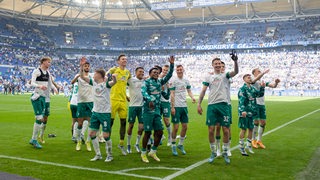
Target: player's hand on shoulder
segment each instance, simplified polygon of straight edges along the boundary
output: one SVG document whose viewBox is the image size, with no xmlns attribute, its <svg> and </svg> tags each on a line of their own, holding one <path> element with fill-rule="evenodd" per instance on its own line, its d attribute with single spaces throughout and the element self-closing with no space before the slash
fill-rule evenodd
<svg viewBox="0 0 320 180">
<path fill-rule="evenodd" d="M 242 117 L 244 117 L 245 118 L 247 114 L 246 112 L 242 112 Z"/>
</svg>

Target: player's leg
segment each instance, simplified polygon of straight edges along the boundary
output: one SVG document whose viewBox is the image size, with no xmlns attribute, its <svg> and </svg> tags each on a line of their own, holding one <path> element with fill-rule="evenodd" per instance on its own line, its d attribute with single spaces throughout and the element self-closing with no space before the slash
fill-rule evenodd
<svg viewBox="0 0 320 180">
<path fill-rule="evenodd" d="M 157 156 L 156 154 L 157 150 L 158 145 L 159 146 L 163 133 L 163 125 L 161 121 L 161 116 L 159 114 L 155 114 L 153 121 L 154 135 L 154 143 L 149 153 L 148 152 L 148 156 L 152 157 L 155 160 L 159 162 L 160 160 Z"/>
<path fill-rule="evenodd" d="M 215 138 L 216 148 L 217 152 L 216 150 L 217 157 L 221 156 L 221 147 L 220 143 L 221 137 L 220 133 L 221 129 L 220 123 L 217 123 L 215 126 Z"/>
<path fill-rule="evenodd" d="M 182 153 L 184 156 L 186 153 L 186 152 L 184 148 L 184 145 L 183 145 L 186 135 L 188 127 L 188 122 L 189 120 L 188 115 L 188 111 L 187 107 L 181 107 L 183 108 L 179 108 L 180 120 L 182 128 L 181 128 L 179 144 L 177 147 Z"/>
<path fill-rule="evenodd" d="M 252 138 L 252 147 L 257 148 L 258 148 L 257 141 L 258 130 L 259 126 L 259 122 L 260 112 L 259 105 L 257 105 L 257 111 L 253 118 L 254 120 L 254 124 Z"/>
<path fill-rule="evenodd" d="M 85 119 L 88 121 L 88 125 L 89 127 L 91 116 L 92 116 L 93 102 L 88 102 L 90 103 L 86 103 L 86 112 L 85 110 L 86 115 Z M 86 127 L 84 127 L 87 131 L 87 138 L 85 143 L 86 145 L 87 151 L 92 151 L 90 141 L 91 141 L 90 134 L 90 129 Z M 99 128 L 98 129 L 99 131 Z"/>
<path fill-rule="evenodd" d="M 232 135 L 231 134 L 232 130 L 231 132 L 232 122 L 232 107 L 230 103 L 229 106 L 229 115 L 230 119 L 229 117 L 230 124 L 229 129 L 229 137 L 228 148 L 228 152 L 227 153 L 229 157 L 232 156 L 231 151 L 231 139 Z"/>
<path fill-rule="evenodd" d="M 30 141 L 28 142 L 36 148 L 41 149 L 42 147 L 38 142 L 37 140 L 38 134 L 40 130 L 42 121 L 43 121 L 43 117 L 45 108 L 45 97 L 43 97 L 41 96 L 36 99 L 31 101 L 33 108 L 35 116 L 35 121 L 34 123 L 32 137 Z"/>
<path fill-rule="evenodd" d="M 222 155 L 226 163 L 229 164 L 230 162 L 230 160 L 228 154 L 227 154 L 229 146 L 228 147 L 229 139 L 229 134 L 230 120 L 229 113 L 230 115 L 229 105 L 226 103 L 220 103 L 216 105 L 217 111 L 219 112 L 218 115 L 218 119 L 217 117 L 218 123 L 222 126 L 223 134 L 223 142 L 222 151 L 223 149 Z"/>
<path fill-rule="evenodd" d="M 211 154 L 208 160 L 209 163 L 213 163 L 216 156 L 216 148 L 215 139 L 214 134 L 215 136 L 215 130 L 216 118 L 217 118 L 215 110 L 215 105 L 208 105 L 207 107 L 206 120 L 206 124 L 208 127 L 208 136 L 209 144 L 211 152 Z"/>
<path fill-rule="evenodd" d="M 153 130 L 153 116 L 155 116 L 151 113 L 143 113 L 143 117 L 144 135 L 142 141 L 141 157 L 143 162 L 148 163 L 149 161 L 146 154 L 147 150 L 147 146 L 149 139 L 151 135 L 151 131 Z"/>
<path fill-rule="evenodd" d="M 127 111 L 127 107 L 126 102 L 119 102 L 117 103 L 121 103 L 119 108 L 118 111 L 119 116 L 120 120 L 120 128 L 119 132 L 120 136 L 119 146 L 118 147 L 120 148 L 123 155 L 127 155 L 126 151 L 124 147 L 124 141 L 126 130 L 126 123 L 127 113 L 128 115 Z"/>
<path fill-rule="evenodd" d="M 72 121 L 71 129 L 72 137 L 72 141 L 76 142 L 75 133 L 77 126 L 78 122 L 77 121 L 77 106 L 75 105 L 69 105 L 71 113 Z"/>
<path fill-rule="evenodd" d="M 131 153 L 131 145 L 132 129 L 133 129 L 136 117 L 137 116 L 135 111 L 135 107 L 129 107 L 129 112 L 128 123 L 129 123 L 127 131 L 127 153 Z"/>
<path fill-rule="evenodd" d="M 95 156 L 89 161 L 96 161 L 102 159 L 99 143 L 99 141 L 97 137 L 97 131 L 99 130 L 100 124 L 100 119 L 98 118 L 101 118 L 100 113 L 97 113 L 93 112 L 92 115 L 89 128 L 90 128 L 90 132 L 89 135 L 92 141 L 93 147 L 95 152 Z"/>
<path fill-rule="evenodd" d="M 83 124 L 85 119 L 86 114 L 84 113 L 85 111 L 85 103 L 78 103 L 77 108 L 78 126 L 75 132 L 75 137 L 77 141 L 76 150 L 79 151 L 81 150 L 81 137 L 82 133 L 81 133 L 83 128 Z"/>
<path fill-rule="evenodd" d="M 260 109 L 259 107 L 260 113 L 260 119 L 259 121 L 260 125 L 258 131 L 257 145 L 264 149 L 266 148 L 264 144 L 262 142 L 262 135 L 263 135 L 266 124 L 266 110 L 264 105 L 259 105 Z"/>
<path fill-rule="evenodd" d="M 112 151 L 112 142 L 110 138 L 111 124 L 111 114 L 109 113 L 105 113 L 104 115 L 103 113 L 102 123 L 101 121 L 102 128 L 102 132 L 104 140 L 105 138 L 106 143 L 105 148 L 107 156 L 105 160 L 105 162 L 109 162 L 113 160 Z"/>
<path fill-rule="evenodd" d="M 139 107 L 139 109 L 137 109 L 138 114 L 137 118 L 138 116 L 138 130 L 136 140 L 135 147 L 137 152 L 139 153 L 141 151 L 139 146 L 141 137 L 143 132 L 143 126 L 142 111 L 142 107 Z"/>
<path fill-rule="evenodd" d="M 238 127 L 240 128 L 239 141 L 239 147 L 240 153 L 244 156 L 248 156 L 247 152 L 245 151 L 245 147 L 244 140 L 246 132 L 247 126 L 247 118 L 243 117 L 239 117 Z"/>
<path fill-rule="evenodd" d="M 175 115 L 170 116 L 172 117 L 171 121 L 173 125 L 172 127 L 171 138 L 172 144 L 171 146 L 172 150 L 172 154 L 175 156 L 179 155 L 178 154 L 176 148 L 177 150 L 176 143 L 176 138 L 179 126 L 179 121 L 180 123 L 179 117 L 180 119 L 179 112 L 177 112 L 177 108 L 175 108 L 176 112 Z"/>
<path fill-rule="evenodd" d="M 43 144 L 45 143 L 44 136 L 44 134 L 46 127 L 48 119 L 48 117 L 50 114 L 50 102 L 46 102 L 45 104 L 45 108 L 44 117 L 41 125 L 40 132 L 38 138 L 39 142 Z"/>
</svg>

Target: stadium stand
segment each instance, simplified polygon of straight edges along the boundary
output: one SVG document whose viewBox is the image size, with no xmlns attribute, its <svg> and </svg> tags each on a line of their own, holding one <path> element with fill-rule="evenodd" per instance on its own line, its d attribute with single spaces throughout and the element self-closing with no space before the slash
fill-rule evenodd
<svg viewBox="0 0 320 180">
<path fill-rule="evenodd" d="M 168 27 L 154 29 L 122 30 L 82 27 L 61 26 L 55 27 L 39 26 L 38 23 L 0 17 L 0 38 L 1 42 L 0 57 L 1 88 L 6 80 L 15 85 L 22 88 L 30 78 L 32 68 L 37 66 L 39 57 L 44 56 L 49 56 L 53 58 L 51 73 L 59 83 L 69 82 L 78 71 L 78 59 L 82 56 L 87 56 L 94 69 L 100 67 L 107 69 L 116 65 L 115 59 L 123 51 L 128 57 L 128 68 L 132 73 L 137 66 L 143 66 L 147 70 L 154 65 L 166 63 L 167 57 L 171 54 L 175 54 L 177 58 L 177 64 L 181 63 L 186 67 L 187 75 L 196 91 L 201 88 L 201 81 L 206 73 L 210 72 L 210 62 L 213 57 L 221 57 L 226 63 L 227 69 L 231 69 L 231 61 L 227 52 L 234 48 L 238 49 L 239 55 L 240 73 L 233 81 L 232 88 L 235 93 L 240 86 L 242 74 L 250 73 L 253 68 L 258 67 L 262 69 L 271 69 L 270 73 L 265 77 L 265 81 L 272 81 L 278 76 L 282 81 L 276 90 L 278 94 L 284 91 L 316 91 L 318 95 L 320 81 L 318 77 L 320 64 L 320 58 L 318 48 L 320 32 L 320 19 L 315 17 L 281 22 L 262 22 L 242 24 L 208 26 Z M 72 38 L 71 42 L 65 38 Z"/>
</svg>

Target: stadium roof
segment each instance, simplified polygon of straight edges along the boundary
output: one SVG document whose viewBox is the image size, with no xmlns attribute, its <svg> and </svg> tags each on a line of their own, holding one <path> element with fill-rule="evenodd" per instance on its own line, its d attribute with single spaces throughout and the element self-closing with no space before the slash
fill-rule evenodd
<svg viewBox="0 0 320 180">
<path fill-rule="evenodd" d="M 312 16 L 320 16 L 320 0 L 0 0 L 0 15 L 5 16 L 30 20 L 39 22 L 40 25 L 50 25 L 55 26 L 61 24 L 69 25 L 107 27 L 116 28 L 131 28 L 148 27 L 171 26 L 189 25 L 212 24 L 241 23 L 245 23 L 253 21 L 279 21 Z"/>
</svg>

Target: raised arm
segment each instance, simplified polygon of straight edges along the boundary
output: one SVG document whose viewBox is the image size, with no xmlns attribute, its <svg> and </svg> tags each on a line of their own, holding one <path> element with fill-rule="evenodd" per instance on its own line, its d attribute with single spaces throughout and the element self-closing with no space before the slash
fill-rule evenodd
<svg viewBox="0 0 320 180">
<path fill-rule="evenodd" d="M 276 88 L 278 85 L 280 81 L 280 79 L 276 79 L 274 83 L 269 83 L 267 86 L 271 88 Z"/>
<path fill-rule="evenodd" d="M 170 64 L 169 72 L 168 73 L 162 80 L 161 78 L 161 84 L 163 85 L 169 81 L 172 76 L 174 68 L 174 63 L 175 59 L 174 56 L 170 56 L 169 60 Z"/>
<path fill-rule="evenodd" d="M 232 77 L 233 77 L 238 74 L 239 70 L 238 65 L 237 59 L 238 61 L 238 57 L 236 53 L 232 53 L 231 56 L 231 58 L 234 62 L 234 70 L 229 73 L 229 76 Z"/>
<path fill-rule="evenodd" d="M 74 84 L 76 81 L 77 83 L 77 81 L 80 76 L 80 74 L 78 74 L 71 80 L 71 84 Z"/>
<path fill-rule="evenodd" d="M 261 73 L 256 77 L 252 80 L 252 84 L 253 84 L 257 81 L 261 79 L 264 75 L 270 71 L 268 68 L 266 71 L 265 69 L 265 71 Z"/>
</svg>

